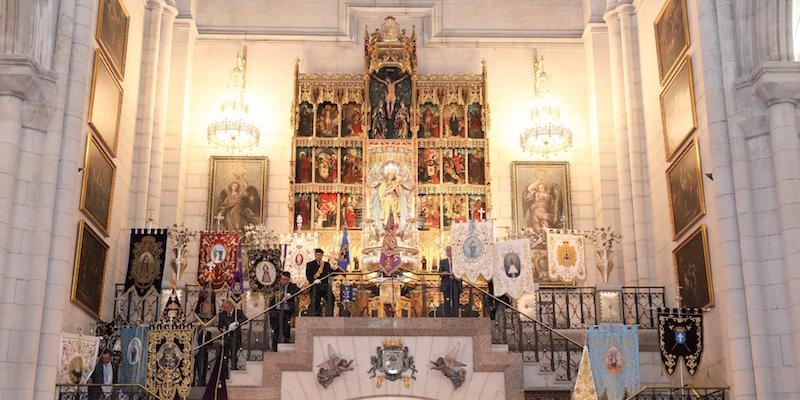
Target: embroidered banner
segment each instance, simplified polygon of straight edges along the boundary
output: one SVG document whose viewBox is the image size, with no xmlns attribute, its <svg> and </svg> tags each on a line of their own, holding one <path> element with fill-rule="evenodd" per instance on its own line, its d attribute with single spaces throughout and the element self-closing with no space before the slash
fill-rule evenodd
<svg viewBox="0 0 800 400">
<path fill-rule="evenodd" d="M 703 324 L 702 309 L 662 309 L 658 308 L 658 335 L 661 358 L 669 375 L 673 374 L 678 364 L 678 359 L 682 357 L 685 365 L 690 375 L 695 375 L 698 369 L 703 349 Z"/>
<path fill-rule="evenodd" d="M 198 275 L 198 284 L 202 287 L 211 281 L 212 287 L 216 290 L 225 287 L 230 287 L 237 269 L 237 260 L 239 240 L 239 232 L 202 232 L 200 239 L 200 249 Z"/>
<path fill-rule="evenodd" d="M 581 235 L 558 233 L 558 230 L 547 230 L 548 271 L 549 278 L 553 280 L 567 282 L 574 282 L 577 280 L 584 280 L 586 276 L 584 245 L 584 237 Z"/>
<path fill-rule="evenodd" d="M 494 271 L 492 281 L 493 281 L 494 295 L 499 296 L 506 294 L 513 298 L 518 298 L 524 293 L 535 293 L 535 287 L 532 275 L 531 264 L 530 241 L 526 239 L 513 240 L 497 242 L 494 247 Z"/>
<path fill-rule="evenodd" d="M 145 295 L 150 287 L 155 287 L 157 291 L 161 290 L 167 247 L 167 230 L 158 229 L 152 230 L 136 229 L 131 231 L 128 268 L 125 285 L 125 290 L 134 287 L 140 297 Z"/>
<path fill-rule="evenodd" d="M 191 388 L 194 359 L 192 355 L 192 328 L 176 326 L 156 326 L 148 332 L 148 343 L 146 388 L 163 399 L 173 399 L 176 394 L 184 400 L 188 397 Z"/>
<path fill-rule="evenodd" d="M 59 366 L 57 374 L 57 383 L 72 384 L 86 383 L 90 376 L 96 364 L 101 337 L 66 333 L 62 333 L 61 337 L 60 350 Z"/>
<path fill-rule="evenodd" d="M 631 395 L 639 389 L 640 372 L 639 367 L 639 356 L 638 331 L 636 326 L 627 327 L 619 324 L 588 327 L 587 338 L 592 374 L 594 378 L 596 391 L 599 397 L 611 400 L 623 400 L 626 394 Z"/>
<path fill-rule="evenodd" d="M 590 358 L 589 357 L 588 347 L 584 345 L 575 384 L 571 398 L 573 400 L 598 400 L 594 379 L 592 374 Z"/>
<path fill-rule="evenodd" d="M 252 249 L 247 252 L 248 264 L 247 274 L 251 291 L 261 293 L 267 293 L 271 287 L 277 280 L 277 275 L 279 271 L 281 250 L 278 246 L 266 249 Z"/>
<path fill-rule="evenodd" d="M 148 342 L 148 328 L 143 326 L 135 327 L 127 326 L 122 328 L 120 332 L 122 356 L 119 368 L 119 382 L 126 384 L 145 384 L 147 360 Z"/>
<path fill-rule="evenodd" d="M 123 318 L 119 314 L 112 321 L 108 322 L 101 320 L 96 320 L 94 334 L 102 339 L 100 339 L 99 351 L 108 350 L 112 352 L 115 361 L 119 361 L 120 357 L 119 338 L 120 340 L 120 329 L 126 324 Z"/>
<path fill-rule="evenodd" d="M 318 237 L 315 235 L 294 235 L 289 243 L 285 245 L 283 265 L 283 270 L 290 272 L 292 282 L 302 287 L 308 284 L 305 274 L 306 263 L 314 260 L 314 249 L 318 247 Z"/>
<path fill-rule="evenodd" d="M 491 280 L 493 275 L 494 248 L 493 221 L 479 221 L 471 220 L 467 222 L 454 222 L 451 229 L 452 259 L 452 272 L 459 279 L 466 279 L 471 282 L 476 282 L 481 274 L 487 280 Z"/>
</svg>

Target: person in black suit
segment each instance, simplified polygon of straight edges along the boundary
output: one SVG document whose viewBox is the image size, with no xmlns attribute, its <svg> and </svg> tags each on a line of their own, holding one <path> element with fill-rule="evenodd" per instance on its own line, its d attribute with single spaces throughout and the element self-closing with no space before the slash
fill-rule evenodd
<svg viewBox="0 0 800 400">
<path fill-rule="evenodd" d="M 324 253 L 322 249 L 317 248 L 315 251 L 315 260 L 306 264 L 306 277 L 309 283 L 315 285 L 311 290 L 311 294 L 310 315 L 318 316 L 320 315 L 322 299 L 326 298 L 325 316 L 333 316 L 333 294 L 330 287 L 328 275 L 335 271 L 339 270 L 338 264 L 334 267 L 327 261 L 323 262 L 322 259 Z"/>
<path fill-rule="evenodd" d="M 282 271 L 272 299 L 270 303 L 270 307 L 277 305 L 274 309 L 270 310 L 270 323 L 272 327 L 272 350 L 277 352 L 277 343 L 290 343 L 290 322 L 292 317 L 296 312 L 296 299 L 290 297 L 299 292 L 300 288 L 295 284 L 291 282 L 291 274 L 287 271 Z"/>
<path fill-rule="evenodd" d="M 451 317 L 458 316 L 459 305 L 459 301 L 462 290 L 462 284 L 460 279 L 454 277 L 452 274 L 451 255 L 452 251 L 451 246 L 447 245 L 446 248 L 446 252 L 447 258 L 440 260 L 439 269 L 441 276 L 439 291 L 443 293 L 444 301 L 444 317 Z"/>
<path fill-rule="evenodd" d="M 240 309 L 235 309 L 235 304 L 232 299 L 228 298 L 223 300 L 222 306 L 223 310 L 218 315 L 218 328 L 222 331 L 233 331 L 223 336 L 223 377 L 228 380 L 229 362 L 233 369 L 236 369 L 237 361 L 237 353 L 241 345 L 242 335 L 239 324 L 247 320 L 244 312 Z"/>
<path fill-rule="evenodd" d="M 113 394 L 113 388 L 110 384 L 118 384 L 118 366 L 112 362 L 112 354 L 110 350 L 103 350 L 100 356 L 100 359 L 92 373 L 87 383 L 94 384 L 105 384 L 110 386 L 93 386 L 88 388 L 88 396 L 89 400 L 111 399 Z"/>
</svg>

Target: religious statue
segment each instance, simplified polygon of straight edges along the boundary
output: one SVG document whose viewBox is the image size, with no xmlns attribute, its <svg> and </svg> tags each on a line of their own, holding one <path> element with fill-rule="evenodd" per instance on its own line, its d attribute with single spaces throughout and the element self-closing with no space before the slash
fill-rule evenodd
<svg viewBox="0 0 800 400">
<path fill-rule="evenodd" d="M 332 345 L 328 343 L 328 359 L 318 365 L 319 369 L 317 375 L 317 380 L 325 389 L 338 377 L 344 372 L 353 370 L 352 365 L 355 360 L 347 360 L 338 356 L 334 351 Z"/>
<path fill-rule="evenodd" d="M 388 76 L 384 79 L 382 79 L 375 75 L 374 78 L 385 86 L 385 91 L 386 111 L 388 116 L 392 117 L 393 115 L 395 104 L 397 100 L 396 89 L 397 84 L 403 81 L 409 77 L 408 75 L 404 75 L 401 77 L 394 80 Z"/>
<path fill-rule="evenodd" d="M 387 221 L 390 213 L 393 213 L 393 219 L 402 225 L 407 217 L 404 211 L 408 206 L 408 196 L 407 191 L 411 191 L 413 188 L 400 173 L 396 164 L 388 164 L 383 169 L 382 174 L 382 180 L 375 184 L 372 188 L 377 188 L 377 194 L 373 200 L 373 209 L 372 214 L 373 218 L 381 222 Z"/>
<path fill-rule="evenodd" d="M 431 369 L 441 371 L 444 376 L 450 380 L 453 385 L 454 389 L 457 389 L 464 383 L 467 371 L 464 367 L 467 365 L 455 359 L 457 355 L 460 346 L 458 343 L 445 357 L 438 357 L 435 361 L 431 361 Z"/>
</svg>

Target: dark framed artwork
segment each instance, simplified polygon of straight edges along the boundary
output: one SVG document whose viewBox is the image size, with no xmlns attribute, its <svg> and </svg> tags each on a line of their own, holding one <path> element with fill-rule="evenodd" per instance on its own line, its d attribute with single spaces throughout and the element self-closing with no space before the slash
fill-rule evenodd
<svg viewBox="0 0 800 400">
<path fill-rule="evenodd" d="M 335 137 L 339 136 L 339 113 L 338 104 L 327 101 L 318 105 L 317 110 L 317 137 Z"/>
<path fill-rule="evenodd" d="M 293 225 L 295 230 L 307 230 L 311 229 L 311 222 L 312 220 L 311 215 L 312 201 L 310 193 L 296 193 L 294 196 L 294 221 Z"/>
<path fill-rule="evenodd" d="M 485 185 L 486 181 L 485 176 L 485 163 L 484 150 L 481 148 L 468 149 L 467 160 L 467 169 L 468 183 L 474 185 Z"/>
<path fill-rule="evenodd" d="M 114 77 L 108 64 L 102 58 L 99 52 L 96 52 L 94 64 L 94 68 L 88 115 L 88 123 L 97 135 L 112 157 L 116 156 L 123 93 L 123 89 Z"/>
<path fill-rule="evenodd" d="M 660 81 L 663 84 L 670 75 L 677 62 L 690 46 L 690 41 L 685 0 L 667 0 L 661 10 L 655 21 L 654 26 Z"/>
<path fill-rule="evenodd" d="M 701 167 L 697 139 L 691 141 L 689 146 L 680 154 L 666 172 L 669 197 L 670 212 L 673 231 L 673 239 L 677 239 L 705 214 L 704 196 Z"/>
<path fill-rule="evenodd" d="M 124 79 L 127 44 L 129 21 L 129 16 L 123 0 L 101 0 L 97 26 L 96 37 L 101 50 L 104 52 L 114 70 L 115 75 L 121 80 Z"/>
<path fill-rule="evenodd" d="M 108 250 L 108 246 L 82 219 L 79 224 L 71 296 L 71 301 L 77 304 L 92 316 L 99 319 L 102 308 L 105 267 Z"/>
<path fill-rule="evenodd" d="M 80 209 L 97 228 L 107 237 L 109 232 L 115 179 L 115 167 L 111 159 L 101 148 L 99 142 L 95 136 L 90 134 L 88 139 L 83 172 L 83 178 L 80 203 Z"/>
<path fill-rule="evenodd" d="M 442 179 L 444 183 L 462 184 L 466 182 L 466 149 L 443 149 L 442 154 Z"/>
<path fill-rule="evenodd" d="M 441 183 L 440 177 L 441 161 L 441 150 L 434 148 L 418 148 L 418 184 L 437 184 Z"/>
<path fill-rule="evenodd" d="M 319 193 L 313 195 L 313 211 L 312 209 L 313 225 L 313 229 L 338 229 L 337 223 L 339 206 L 338 203 L 338 193 Z"/>
<path fill-rule="evenodd" d="M 468 137 L 471 138 L 481 139 L 485 137 L 485 134 L 483 129 L 482 114 L 482 104 L 475 102 L 468 105 L 468 124 L 467 122 L 468 129 Z"/>
<path fill-rule="evenodd" d="M 314 110 L 313 106 L 310 102 L 304 101 L 299 104 L 298 109 L 298 119 L 297 136 L 304 137 L 310 137 L 313 135 L 314 121 Z"/>
<path fill-rule="evenodd" d="M 361 104 L 353 102 L 344 104 L 342 113 L 341 132 L 341 137 L 361 137 L 363 134 L 363 128 L 364 124 Z"/>
<path fill-rule="evenodd" d="M 313 166 L 313 155 L 311 147 L 296 147 L 295 176 L 295 183 L 308 183 L 312 182 Z"/>
<path fill-rule="evenodd" d="M 341 194 L 340 209 L 340 228 L 355 229 L 361 229 L 363 224 L 364 205 L 363 196 L 362 194 Z"/>
<path fill-rule="evenodd" d="M 363 180 L 363 149 L 358 147 L 341 148 L 341 168 L 342 170 L 341 183 L 346 184 L 361 184 Z"/>
<path fill-rule="evenodd" d="M 207 230 L 216 229 L 218 217 L 220 230 L 237 231 L 243 232 L 245 227 L 250 224 L 263 224 L 266 219 L 266 197 L 268 166 L 268 157 L 232 156 L 212 156 L 210 160 L 209 189 L 207 221 Z"/>
<path fill-rule="evenodd" d="M 452 103 L 445 106 L 443 115 L 446 137 L 465 137 L 464 107 L 461 105 L 456 103 Z"/>
<path fill-rule="evenodd" d="M 690 58 L 686 57 L 676 73 L 670 80 L 662 92 L 660 97 L 661 113 L 666 154 L 667 160 L 671 159 L 696 128 L 696 121 L 695 100 L 693 88 L 693 78 Z"/>
<path fill-rule="evenodd" d="M 515 232 L 521 232 L 527 230 L 531 230 L 536 233 L 542 235 L 547 228 L 560 229 L 572 229 L 571 199 L 569 162 L 538 162 L 516 161 L 512 163 L 512 216 Z M 544 243 L 541 248 L 547 248 Z"/>
<path fill-rule="evenodd" d="M 680 287 L 681 307 L 688 308 L 705 308 L 714 306 L 713 285 L 709 259 L 707 234 L 705 225 L 700 225 L 690 236 L 673 251 L 673 257 L 675 268 L 676 282 Z"/>
<path fill-rule="evenodd" d="M 436 138 L 441 136 L 440 129 L 440 113 L 438 104 L 435 104 L 431 102 L 425 102 L 419 106 L 419 121 L 418 138 Z"/>
<path fill-rule="evenodd" d="M 314 150 L 315 160 L 314 158 L 315 175 L 315 183 L 338 183 L 338 174 L 339 164 L 338 165 L 339 154 L 338 149 L 330 147 L 331 148 L 318 148 Z"/>
</svg>

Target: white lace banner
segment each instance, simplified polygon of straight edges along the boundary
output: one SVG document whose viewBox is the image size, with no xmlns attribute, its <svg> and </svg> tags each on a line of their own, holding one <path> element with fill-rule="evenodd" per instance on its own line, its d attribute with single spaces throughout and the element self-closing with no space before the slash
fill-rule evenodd
<svg viewBox="0 0 800 400">
<path fill-rule="evenodd" d="M 86 383 L 90 376 L 95 366 L 97 359 L 101 337 L 66 333 L 62 333 L 61 337 L 59 367 L 57 373 L 57 383 L 72 384 Z"/>
<path fill-rule="evenodd" d="M 318 246 L 318 237 L 310 235 L 294 235 L 289 243 L 285 245 L 285 250 L 283 264 L 283 270 L 291 273 L 291 281 L 301 287 L 308 284 L 305 273 L 306 264 L 314 259 L 314 251 Z"/>
<path fill-rule="evenodd" d="M 583 280 L 586 278 L 585 257 L 585 250 L 584 252 L 585 240 L 583 235 L 556 233 L 559 231 L 548 231 L 547 236 L 548 266 L 548 275 L 551 280 L 567 282 L 574 282 L 578 280 Z"/>
<path fill-rule="evenodd" d="M 480 274 L 487 280 L 492 279 L 493 273 L 494 248 L 493 221 L 477 221 L 473 220 L 468 222 L 454 223 L 451 230 L 452 262 L 453 260 L 452 272 L 459 280 L 464 278 L 471 282 L 476 282 Z"/>
<path fill-rule="evenodd" d="M 494 272 L 493 276 L 494 296 L 500 296 L 507 293 L 510 297 L 517 299 L 525 293 L 535 293 L 536 289 L 533 279 L 531 260 L 530 240 L 524 239 L 504 241 L 495 243 L 494 256 Z"/>
</svg>

